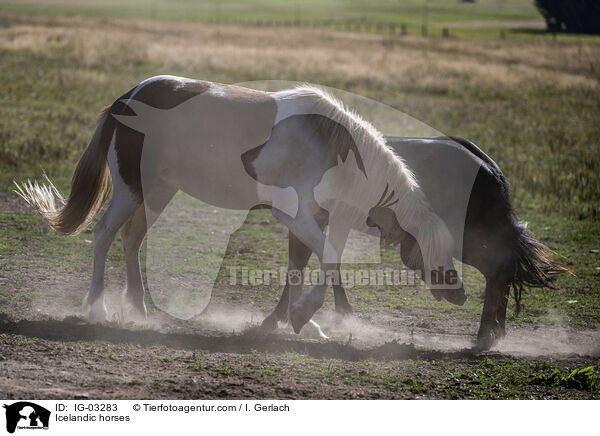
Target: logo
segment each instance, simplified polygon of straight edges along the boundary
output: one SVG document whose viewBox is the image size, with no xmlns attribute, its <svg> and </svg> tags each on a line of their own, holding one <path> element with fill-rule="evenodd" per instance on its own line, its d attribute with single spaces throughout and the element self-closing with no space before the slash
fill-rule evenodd
<svg viewBox="0 0 600 436">
<path fill-rule="evenodd" d="M 9 405 L 4 405 L 6 417 L 6 428 L 9 433 L 14 433 L 16 429 L 48 429 L 51 412 L 43 407 L 31 402 L 20 401 Z"/>
</svg>

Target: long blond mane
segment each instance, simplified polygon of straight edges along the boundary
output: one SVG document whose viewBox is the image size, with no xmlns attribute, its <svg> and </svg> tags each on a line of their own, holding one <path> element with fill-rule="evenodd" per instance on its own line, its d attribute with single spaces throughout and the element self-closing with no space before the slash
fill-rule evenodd
<svg viewBox="0 0 600 436">
<path fill-rule="evenodd" d="M 419 242 L 426 268 L 433 269 L 439 266 L 449 267 L 448 262 L 451 258 L 453 250 L 453 239 L 445 224 L 431 208 L 414 175 L 401 157 L 396 155 L 388 146 L 383 135 L 370 123 L 348 108 L 339 100 L 321 88 L 310 85 L 301 85 L 293 89 L 274 93 L 277 99 L 303 101 L 299 106 L 304 110 L 323 115 L 345 127 L 352 136 L 356 143 L 366 170 L 367 180 L 357 177 L 348 188 L 364 202 L 362 209 L 367 211 L 375 205 L 388 184 L 391 193 L 392 189 L 398 201 L 392 208 L 396 214 L 398 222 L 404 230 L 409 231 Z"/>
</svg>

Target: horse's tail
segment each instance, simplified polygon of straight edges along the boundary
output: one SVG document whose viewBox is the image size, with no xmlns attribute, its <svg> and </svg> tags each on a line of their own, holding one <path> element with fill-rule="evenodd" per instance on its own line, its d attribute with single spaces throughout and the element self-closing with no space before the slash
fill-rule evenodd
<svg viewBox="0 0 600 436">
<path fill-rule="evenodd" d="M 517 315 L 521 308 L 521 297 L 524 286 L 533 287 L 547 287 L 553 289 L 558 289 L 558 286 L 554 283 L 555 275 L 562 272 L 569 272 L 566 268 L 551 260 L 548 257 L 550 250 L 543 244 L 537 240 L 526 228 L 526 223 L 518 222 L 516 225 L 517 232 L 513 249 L 513 257 L 515 272 L 510 284 L 512 285 L 516 306 Z"/>
<path fill-rule="evenodd" d="M 558 286 L 553 282 L 557 274 L 570 271 L 556 262 L 550 260 L 548 256 L 552 251 L 533 236 L 528 230 L 526 222 L 519 222 L 515 214 L 509 194 L 510 190 L 509 184 L 496 162 L 488 156 L 472 142 L 460 137 L 451 136 L 450 138 L 457 143 L 461 144 L 464 148 L 483 162 L 477 180 L 480 176 L 489 177 L 486 182 L 493 186 L 495 195 L 493 202 L 503 211 L 497 215 L 503 217 L 502 224 L 498 223 L 501 228 L 507 228 L 506 241 L 510 246 L 511 251 L 509 265 L 511 277 L 509 284 L 512 286 L 517 315 L 522 307 L 521 300 L 523 287 L 546 287 L 558 290 Z"/>
<path fill-rule="evenodd" d="M 21 185 L 15 182 L 17 188 L 15 192 L 19 195 L 29 204 L 35 207 L 55 231 L 64 234 L 75 234 L 79 232 L 89 224 L 107 200 L 111 185 L 107 162 L 107 156 L 111 138 L 106 120 L 109 106 L 100 113 L 97 126 L 92 139 L 79 160 L 72 178 L 70 194 L 66 200 L 45 174 L 46 184 L 33 183 L 29 180 Z"/>
</svg>

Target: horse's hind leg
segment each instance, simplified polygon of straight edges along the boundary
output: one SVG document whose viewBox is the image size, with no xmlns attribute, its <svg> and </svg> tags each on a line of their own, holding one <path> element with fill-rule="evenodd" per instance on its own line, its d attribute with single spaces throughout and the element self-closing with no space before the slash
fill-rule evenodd
<svg viewBox="0 0 600 436">
<path fill-rule="evenodd" d="M 164 183 L 159 183 L 157 187 L 145 193 L 145 203 L 140 205 L 135 211 L 133 215 L 121 229 L 121 235 L 126 262 L 127 278 L 127 287 L 123 294 L 122 305 L 125 310 L 125 317 L 135 321 L 145 321 L 147 314 L 144 298 L 145 292 L 141 272 L 139 255 L 143 240 L 148 230 L 174 196 L 177 190 Z"/>
<path fill-rule="evenodd" d="M 482 349 L 489 349 L 500 339 L 505 336 L 505 319 L 508 300 L 509 290 L 510 275 L 500 273 L 493 276 L 486 276 L 486 284 L 484 305 L 481 318 L 477 339 L 477 346 Z"/>
<path fill-rule="evenodd" d="M 106 320 L 107 312 L 104 302 L 104 277 L 106 258 L 109 249 L 117 232 L 132 215 L 140 204 L 131 196 L 129 192 L 115 190 L 110 204 L 104 215 L 96 225 L 94 229 L 94 254 L 92 284 L 84 300 L 84 306 L 89 312 L 89 316 L 90 322 L 102 322 Z"/>
<path fill-rule="evenodd" d="M 125 308 L 125 318 L 135 320 L 145 320 L 147 313 L 146 307 L 144 301 L 144 290 L 139 259 L 140 248 L 147 231 L 145 212 L 143 205 L 137 208 L 130 220 L 121 228 L 121 235 L 126 262 L 127 278 L 127 286 L 123 296 L 122 307 Z"/>
</svg>

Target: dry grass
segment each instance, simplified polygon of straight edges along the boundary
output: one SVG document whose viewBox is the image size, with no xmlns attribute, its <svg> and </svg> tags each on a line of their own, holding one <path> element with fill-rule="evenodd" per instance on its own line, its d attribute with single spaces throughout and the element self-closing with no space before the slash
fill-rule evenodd
<svg viewBox="0 0 600 436">
<path fill-rule="evenodd" d="M 20 165 L 28 159 L 72 159 L 88 140 L 91 127 L 81 121 L 91 120 L 98 109 L 144 78 L 157 74 L 175 74 L 226 82 L 272 79 L 308 81 L 344 89 L 384 102 L 410 114 L 445 133 L 470 137 L 497 159 L 513 182 L 519 202 L 530 195 L 552 197 L 550 204 L 583 217 L 597 216 L 600 185 L 598 151 L 599 135 L 594 123 L 600 111 L 597 105 L 600 64 L 600 45 L 572 44 L 543 41 L 530 42 L 400 37 L 296 28 L 266 28 L 125 19 L 4 16 L 0 16 L 0 50 L 4 55 L 2 81 L 13 81 L 3 99 L 11 120 L 21 116 L 39 132 L 33 137 L 21 134 L 22 124 L 16 123 L 0 132 L 0 139 L 6 138 L 0 150 L 8 163 Z M 37 126 L 41 116 L 64 122 L 72 129 L 72 135 L 66 139 L 62 129 L 48 139 Z M 25 89 L 40 86 L 42 98 L 30 99 Z M 563 199 L 576 197 L 577 206 L 565 205 Z M 22 71 L 34 62 L 35 70 Z M 30 104 L 40 112 L 29 113 Z"/>
<path fill-rule="evenodd" d="M 128 20 L 81 18 L 57 18 L 49 22 L 43 19 L 31 19 L 31 24 L 19 24 L 0 29 L 0 48 L 10 50 L 29 50 L 45 53 L 50 50 L 69 49 L 75 52 L 81 61 L 80 69 L 104 61 L 107 57 L 128 62 L 154 62 L 159 70 L 184 70 L 192 72 L 209 69 L 239 72 L 251 76 L 261 75 L 295 77 L 322 77 L 329 81 L 354 83 L 369 82 L 383 88 L 403 89 L 418 79 L 424 87 L 454 88 L 467 83 L 472 87 L 501 87 L 510 89 L 531 82 L 563 88 L 582 87 L 598 90 L 598 75 L 593 73 L 600 69 L 600 45 L 582 46 L 541 42 L 536 43 L 429 39 L 362 34 L 309 29 L 275 29 L 188 23 L 153 22 L 144 20 Z"/>
</svg>

